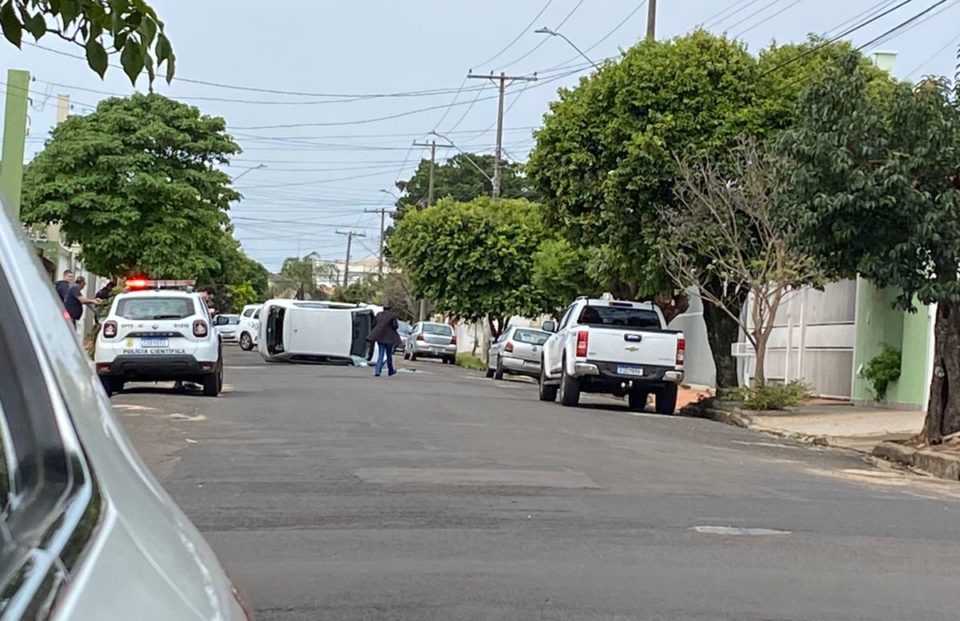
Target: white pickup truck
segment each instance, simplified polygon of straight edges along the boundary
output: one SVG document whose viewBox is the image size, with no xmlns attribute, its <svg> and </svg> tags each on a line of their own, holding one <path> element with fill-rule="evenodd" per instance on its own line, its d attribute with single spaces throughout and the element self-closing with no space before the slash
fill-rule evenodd
<svg viewBox="0 0 960 621">
<path fill-rule="evenodd" d="M 678 385 L 683 379 L 685 340 L 681 332 L 668 330 L 661 311 L 653 303 L 620 301 L 605 296 L 600 299 L 579 298 L 567 308 L 558 326 L 552 321 L 545 322 L 542 329 L 553 333 L 543 347 L 539 393 L 541 401 L 555 401 L 558 395 L 563 406 L 577 406 L 582 392 L 611 394 L 621 397 L 626 396 L 632 410 L 643 410 L 651 393 L 656 396 L 656 412 L 663 414 L 673 414 L 676 407 Z"/>
</svg>

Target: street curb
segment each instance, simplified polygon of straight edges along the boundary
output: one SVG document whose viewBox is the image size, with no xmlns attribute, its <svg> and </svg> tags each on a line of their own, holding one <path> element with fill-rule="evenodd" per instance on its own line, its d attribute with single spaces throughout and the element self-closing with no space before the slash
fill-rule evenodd
<svg viewBox="0 0 960 621">
<path fill-rule="evenodd" d="M 881 442 L 873 451 L 873 456 L 921 470 L 939 478 L 954 481 L 960 481 L 960 457 L 929 449 L 917 449 L 893 442 Z"/>
<path fill-rule="evenodd" d="M 804 434 L 757 425 L 751 415 L 741 409 L 734 407 L 727 409 L 720 407 L 713 407 L 703 408 L 695 404 L 690 404 L 680 409 L 678 413 L 682 416 L 701 418 L 756 431 L 805 444 L 822 447 L 832 447 L 850 450 L 857 450 L 841 445 L 831 443 L 829 436 Z"/>
</svg>

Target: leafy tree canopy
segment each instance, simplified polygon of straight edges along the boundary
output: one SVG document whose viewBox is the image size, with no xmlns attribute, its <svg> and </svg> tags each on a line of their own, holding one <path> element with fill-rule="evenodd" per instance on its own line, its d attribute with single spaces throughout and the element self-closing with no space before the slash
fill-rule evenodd
<svg viewBox="0 0 960 621">
<path fill-rule="evenodd" d="M 915 88 L 908 84 L 898 84 L 887 98 L 871 97 L 868 74 L 851 57 L 821 83 L 812 87 L 801 101 L 797 126 L 783 135 L 778 144 L 788 159 L 790 173 L 781 193 L 784 221 L 795 227 L 798 241 L 818 257 L 825 267 L 845 276 L 863 275 L 881 287 L 894 287 L 901 307 L 911 309 L 915 298 L 924 303 L 939 303 L 935 333 L 933 381 L 924 434 L 931 443 L 960 430 L 960 279 L 960 105 L 946 82 L 928 81 Z"/>
<path fill-rule="evenodd" d="M 108 68 L 108 53 L 120 53 L 120 62 L 124 71 L 133 84 L 145 69 L 152 83 L 160 66 L 165 64 L 165 77 L 168 82 L 172 80 L 175 70 L 175 55 L 171 44 L 164 31 L 164 25 L 152 7 L 144 0 L 0 0 L 0 28 L 8 41 L 19 48 L 26 32 L 38 41 L 48 33 L 83 47 L 89 67 L 103 77 Z"/>
<path fill-rule="evenodd" d="M 435 165 L 434 176 L 434 195 L 436 199 L 448 197 L 460 202 L 466 202 L 481 196 L 489 196 L 493 190 L 488 178 L 493 176 L 494 155 L 477 154 L 457 154 L 446 161 Z M 397 187 L 403 194 L 397 202 L 397 219 L 402 218 L 407 209 L 425 206 L 428 194 L 430 161 L 422 159 L 417 169 L 409 180 L 396 182 Z M 524 198 L 535 201 L 535 193 L 530 182 L 524 175 L 522 165 L 506 161 L 501 168 L 501 198 Z"/>
<path fill-rule="evenodd" d="M 504 199 L 496 202 L 486 196 L 467 202 L 445 199 L 431 207 L 411 212 L 401 221 L 390 241 L 391 253 L 400 263 L 419 295 L 433 301 L 438 311 L 456 316 L 467 321 L 477 321 L 489 316 L 495 322 L 494 333 L 503 328 L 504 319 L 514 315 L 536 316 L 543 308 L 543 298 L 532 282 L 533 255 L 545 237 L 538 206 L 523 199 Z"/>
<path fill-rule="evenodd" d="M 327 296 L 318 284 L 318 280 L 324 278 L 335 281 L 338 275 L 334 267 L 320 261 L 319 257 L 314 252 L 303 257 L 290 257 L 284 260 L 279 274 L 280 278 L 280 287 L 294 290 L 294 297 L 298 299 L 311 299 L 318 300 L 327 299 Z"/>
<path fill-rule="evenodd" d="M 241 149 L 225 131 L 224 119 L 202 115 L 197 108 L 153 94 L 103 100 L 93 114 L 71 117 L 55 128 L 43 151 L 25 169 L 22 213 L 26 223 L 60 223 L 67 242 L 81 244 L 84 264 L 98 274 L 122 275 L 140 272 L 156 277 L 191 278 L 219 269 L 225 246 L 228 204 L 241 196 L 231 188 L 229 175 L 215 168 Z"/>
</svg>

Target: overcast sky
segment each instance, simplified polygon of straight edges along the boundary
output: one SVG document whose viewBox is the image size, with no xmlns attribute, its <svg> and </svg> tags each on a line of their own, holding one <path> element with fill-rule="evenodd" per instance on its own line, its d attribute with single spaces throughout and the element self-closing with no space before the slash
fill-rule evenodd
<svg viewBox="0 0 960 621">
<path fill-rule="evenodd" d="M 285 257 L 315 251 L 325 258 L 343 258 L 347 239 L 336 234 L 337 228 L 363 230 L 369 236 L 354 246 L 356 259 L 376 253 L 378 216 L 363 211 L 391 204 L 392 198 L 380 191 L 411 174 L 426 150 L 410 146 L 436 128 L 466 150 L 493 152 L 496 104 L 494 87 L 485 80 L 465 80 L 467 72 L 507 71 L 510 75 L 539 75 L 539 82 L 513 84 L 507 100 L 505 147 L 508 158 L 524 160 L 532 144 L 531 134 L 559 86 L 574 84 L 587 63 L 563 40 L 533 33 L 540 25 L 559 29 L 595 61 L 614 55 L 643 37 L 647 12 L 644 3 L 631 0 L 487 0 L 480 2 L 442 0 L 372 1 L 276 0 L 153 0 L 178 55 L 177 82 L 157 85 L 157 91 L 199 106 L 205 113 L 223 116 L 244 151 L 229 169 L 235 176 L 256 165 L 236 185 L 246 198 L 231 210 L 238 237 L 249 254 L 275 271 Z M 801 40 L 809 33 L 839 33 L 844 23 L 872 9 L 898 5 L 902 0 L 659 0 L 658 38 L 684 34 L 699 25 L 743 39 L 753 52 L 769 43 Z M 38 150 L 55 120 L 56 94 L 69 93 L 75 114 L 87 114 L 103 97 L 134 91 L 120 71 L 112 69 L 103 82 L 79 60 L 28 46 L 21 52 L 5 44 L 0 55 L 0 70 L 28 69 L 33 76 L 28 159 Z M 903 79 L 932 73 L 954 75 L 960 0 L 948 0 L 905 32 L 864 51 L 897 51 L 896 74 Z M 908 18 L 936 4 L 937 0 L 912 0 L 902 8 L 849 36 L 858 45 L 864 44 Z M 44 46 L 71 53 L 83 52 L 51 38 L 42 40 Z M 356 100 L 353 95 L 389 95 Z M 192 83 L 187 79 L 241 88 Z"/>
</svg>

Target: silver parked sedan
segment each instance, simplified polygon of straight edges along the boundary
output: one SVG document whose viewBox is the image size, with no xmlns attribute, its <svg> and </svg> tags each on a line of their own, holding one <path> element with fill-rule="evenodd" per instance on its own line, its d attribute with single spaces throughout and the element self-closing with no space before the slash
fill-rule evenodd
<svg viewBox="0 0 960 621">
<path fill-rule="evenodd" d="M 418 322 L 405 339 L 404 354 L 405 359 L 415 360 L 419 357 L 426 358 L 438 358 L 448 364 L 452 364 L 456 361 L 457 347 L 457 340 L 452 326 L 443 323 L 425 322 Z"/>
<path fill-rule="evenodd" d="M 0 204 L 0 348 L 0 593 L 0 615 L 4 619 L 51 619 L 55 621 L 109 619 L 242 621 L 251 617 L 207 543 L 139 459 L 113 415 L 109 401 L 50 284 L 42 275 L 35 248 L 14 228 Z"/>
<path fill-rule="evenodd" d="M 502 379 L 504 374 L 524 375 L 539 378 L 542 347 L 551 334 L 540 329 L 513 327 L 509 327 L 491 346 L 488 357 L 486 377 L 491 378 Z"/>
</svg>

